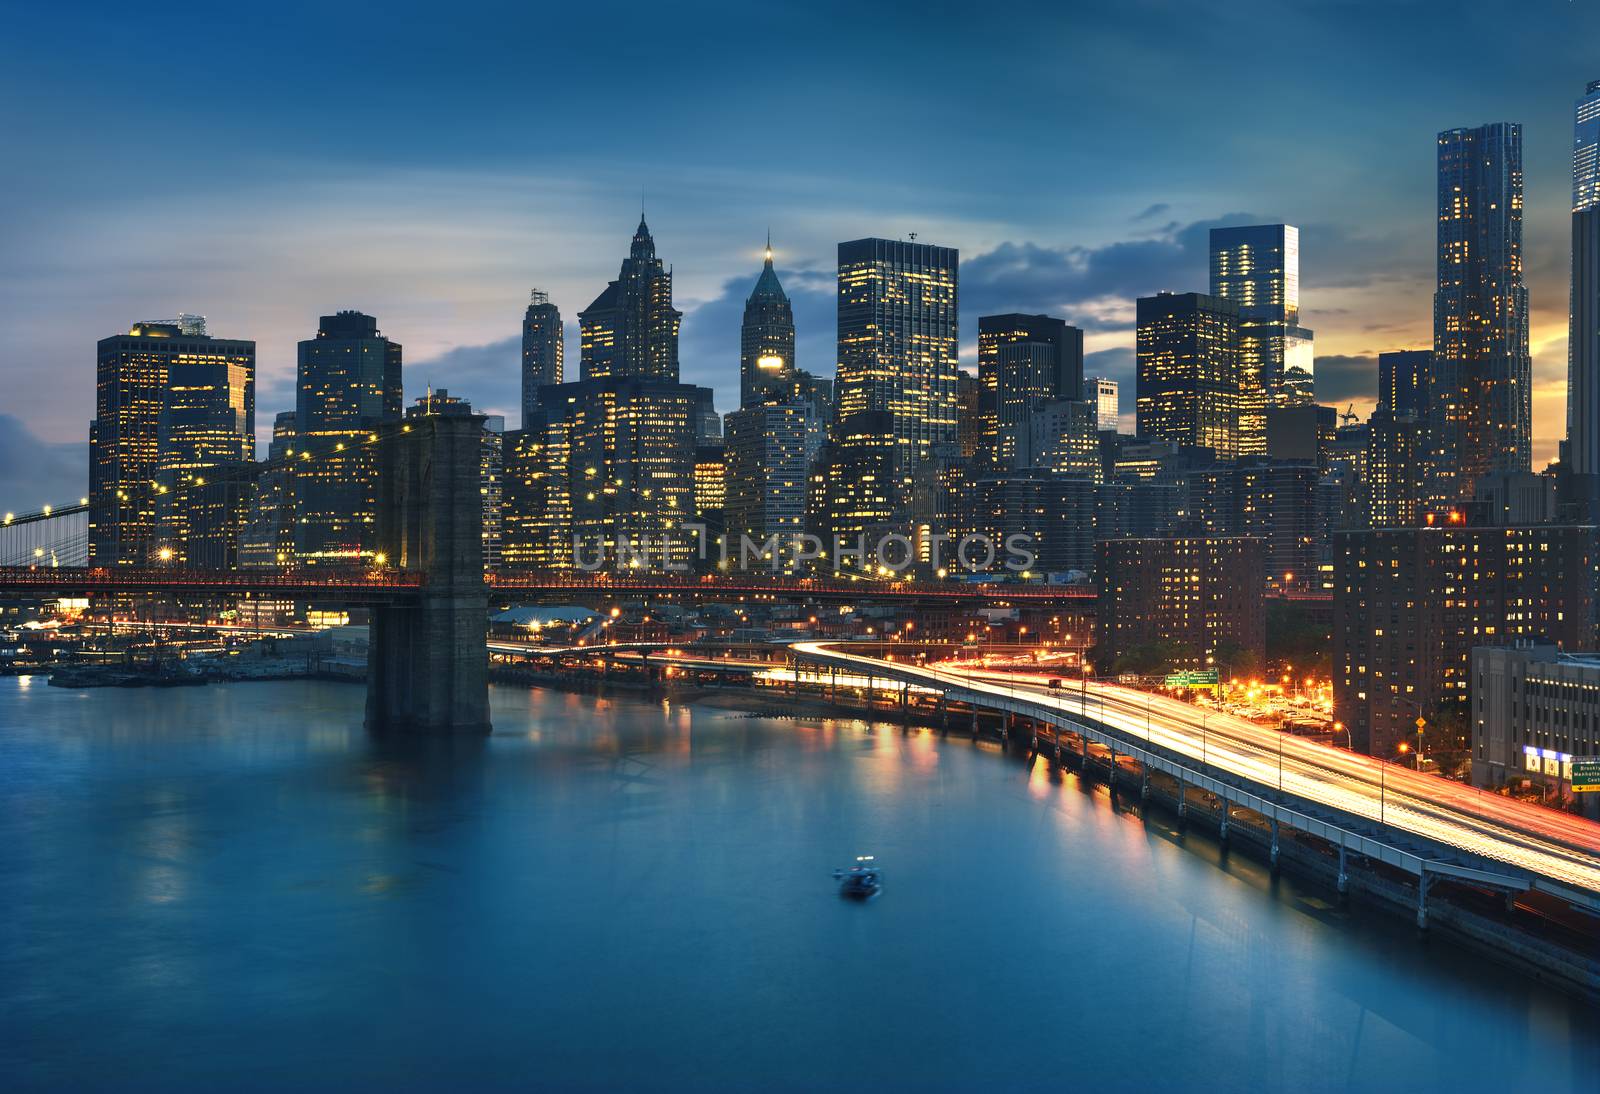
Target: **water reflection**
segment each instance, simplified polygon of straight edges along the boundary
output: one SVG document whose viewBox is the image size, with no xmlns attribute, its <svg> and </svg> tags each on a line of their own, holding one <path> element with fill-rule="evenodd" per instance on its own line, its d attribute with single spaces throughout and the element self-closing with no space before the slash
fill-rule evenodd
<svg viewBox="0 0 1600 1094">
<path fill-rule="evenodd" d="M 1030 767 L 966 738 L 848 721 L 755 718 L 702 706 L 496 690 L 493 738 L 459 741 L 371 738 L 362 729 L 360 689 L 314 682 L 88 694 L 0 680 L 0 875 L 10 912 L 0 919 L 0 1060 L 12 1088 L 518 1087 L 809 1088 L 851 1080 L 894 1088 L 1081 1086 L 1096 1089 L 1589 1089 L 1600 1068 L 1592 1011 L 1387 919 L 1352 914 L 1240 857 L 1041 762 Z M 829 872 L 858 852 L 878 854 L 888 877 L 883 896 L 866 908 L 838 900 Z"/>
</svg>

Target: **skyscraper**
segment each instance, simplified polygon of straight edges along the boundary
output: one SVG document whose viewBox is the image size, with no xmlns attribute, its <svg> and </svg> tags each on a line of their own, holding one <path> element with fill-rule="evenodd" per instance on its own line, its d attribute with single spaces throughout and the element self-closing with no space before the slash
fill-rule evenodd
<svg viewBox="0 0 1600 1094">
<path fill-rule="evenodd" d="M 1048 315 L 1007 314 L 979 317 L 978 359 L 979 375 L 989 409 L 983 451 L 994 466 L 1009 467 L 1015 464 L 1016 427 L 1026 425 L 1033 412 L 1049 401 L 1083 399 L 1083 331 Z"/>
<path fill-rule="evenodd" d="M 1095 402 L 1097 410 L 1097 427 L 1099 431 L 1116 432 L 1120 429 L 1119 381 L 1103 377 L 1092 377 L 1086 381 L 1087 393 L 1085 397 Z"/>
<path fill-rule="evenodd" d="M 1433 354 L 1431 350 L 1405 350 L 1378 354 L 1380 389 L 1378 407 L 1395 415 L 1421 418 L 1426 414 L 1427 398 L 1427 387 L 1433 366 Z"/>
<path fill-rule="evenodd" d="M 320 319 L 317 335 L 298 344 L 295 485 L 298 509 L 295 552 L 300 565 L 347 565 L 361 562 L 375 551 L 377 457 L 366 439 L 382 423 L 400 420 L 402 413 L 402 347 L 379 333 L 376 318 L 348 309 Z"/>
<path fill-rule="evenodd" d="M 642 215 L 627 257 L 622 263 L 618 277 L 580 314 L 582 378 L 631 377 L 662 379 L 675 382 L 679 379 L 678 340 L 682 314 L 672 306 L 672 274 L 658 257 L 646 221 Z"/>
<path fill-rule="evenodd" d="M 912 242 L 867 238 L 838 245 L 838 360 L 835 393 L 836 426 L 863 412 L 886 412 L 901 461 L 927 456 L 934 447 L 957 442 L 958 252 L 954 249 Z"/>
<path fill-rule="evenodd" d="M 1573 168 L 1572 260 L 1569 330 L 1568 425 L 1567 457 L 1582 496 L 1590 500 L 1600 499 L 1600 79 L 1588 83 L 1585 95 L 1576 103 Z"/>
<path fill-rule="evenodd" d="M 532 289 L 530 303 L 526 310 L 522 325 L 522 357 L 521 390 L 522 422 L 524 428 L 535 419 L 539 387 L 559 383 L 564 382 L 564 336 L 560 311 L 549 299 L 548 293 Z"/>
<path fill-rule="evenodd" d="M 1472 496 L 1475 479 L 1490 472 L 1528 470 L 1531 464 L 1531 397 L 1527 291 L 1523 282 L 1522 233 L 1522 131 L 1516 123 L 1493 123 L 1479 127 L 1447 130 L 1438 135 L 1437 283 L 1434 306 L 1433 372 L 1428 387 L 1428 501 L 1438 507 Z"/>
<path fill-rule="evenodd" d="M 809 470 L 822 442 L 822 424 L 806 401 L 749 406 L 726 416 L 727 491 L 725 513 L 731 556 L 738 551 L 741 535 L 760 545 L 773 536 L 778 536 L 776 560 L 785 568 L 790 568 L 798 536 L 804 532 Z"/>
<path fill-rule="evenodd" d="M 208 337 L 201 316 L 184 316 L 176 321 L 147 321 L 134 324 L 127 334 L 100 340 L 97 349 L 96 415 L 90 429 L 90 489 L 89 560 L 93 566 L 134 566 L 150 564 L 157 549 L 157 498 L 164 487 L 169 495 L 176 480 L 158 481 L 165 467 L 175 473 L 187 466 L 247 460 L 253 457 L 255 342 Z"/>
<path fill-rule="evenodd" d="M 1196 293 L 1179 294 L 1163 293 L 1137 300 L 1137 426 L 1140 437 L 1212 449 L 1220 459 L 1234 459 L 1239 453 L 1241 374 L 1239 359 L 1239 307 L 1232 301 Z"/>
<path fill-rule="evenodd" d="M 787 402 L 796 381 L 795 342 L 796 334 L 791 304 L 780 283 L 773 266 L 773 254 L 769 236 L 762 271 L 746 303 L 741 327 L 740 368 L 741 407 L 748 407 L 774 400 Z"/>
<path fill-rule="evenodd" d="M 1265 453 L 1264 408 L 1309 403 L 1314 400 L 1312 332 L 1299 326 L 1299 252 L 1298 227 L 1278 224 L 1215 228 L 1210 231 L 1210 295 L 1235 302 L 1239 309 L 1240 414 L 1239 449 L 1241 456 Z"/>
</svg>

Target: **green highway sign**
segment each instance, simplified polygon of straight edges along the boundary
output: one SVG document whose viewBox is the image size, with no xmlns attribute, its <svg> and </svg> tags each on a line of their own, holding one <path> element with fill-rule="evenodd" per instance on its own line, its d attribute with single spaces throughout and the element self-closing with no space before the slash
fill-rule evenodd
<svg viewBox="0 0 1600 1094">
<path fill-rule="evenodd" d="M 1574 793 L 1593 792 L 1600 793 L 1600 759 L 1574 759 L 1571 764 L 1571 788 Z"/>
<path fill-rule="evenodd" d="M 1215 686 L 1219 683 L 1218 671 L 1214 670 L 1196 670 L 1186 671 L 1169 674 L 1165 679 L 1165 685 L 1169 687 L 1210 687 Z"/>
</svg>

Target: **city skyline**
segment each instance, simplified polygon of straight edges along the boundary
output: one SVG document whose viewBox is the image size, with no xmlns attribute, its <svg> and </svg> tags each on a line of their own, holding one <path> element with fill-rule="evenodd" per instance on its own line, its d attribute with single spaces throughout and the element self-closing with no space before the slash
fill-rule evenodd
<svg viewBox="0 0 1600 1094">
<path fill-rule="evenodd" d="M 1506 30 L 1567 54 L 1537 63 L 1519 57 L 1491 88 L 1459 75 L 1408 96 L 1443 64 L 1422 62 L 1391 80 L 1395 102 L 1344 94 L 1311 148 L 1285 158 L 1264 143 L 1280 108 L 1259 107 L 1173 131 L 1159 154 L 1136 149 L 1138 133 L 1178 108 L 1129 76 L 1109 81 L 1090 101 L 1105 109 L 1067 108 L 1067 87 L 1034 64 L 1021 67 L 1014 84 L 1093 148 L 1092 169 L 1070 172 L 1063 183 L 993 187 L 986 151 L 1019 122 L 986 131 L 976 103 L 959 113 L 946 168 L 928 176 L 925 150 L 846 169 L 808 114 L 797 117 L 792 142 L 806 154 L 789 170 L 750 167 L 737 145 L 756 119 L 688 90 L 676 94 L 726 122 L 723 137 L 687 136 L 674 149 L 653 136 L 625 154 L 609 153 L 562 120 L 560 153 L 489 154 L 494 124 L 470 120 L 426 157 L 381 144 L 397 123 L 376 105 L 352 108 L 373 126 L 374 147 L 353 156 L 308 127 L 310 103 L 240 101 L 242 131 L 208 125 L 214 105 L 184 101 L 210 152 L 193 171 L 125 172 L 115 184 L 89 176 L 60 143 L 44 139 L 16 177 L 1 253 L 19 289 L 1 305 L 19 383 L 51 393 L 0 424 L 0 450 L 18 452 L 2 501 L 23 506 L 40 485 L 86 464 L 81 427 L 90 415 L 92 380 L 62 325 L 84 326 L 84 342 L 182 310 L 207 314 L 217 335 L 259 343 L 260 431 L 292 400 L 294 345 L 315 316 L 347 307 L 379 315 L 408 350 L 408 397 L 447 384 L 490 412 L 517 414 L 518 319 L 531 286 L 547 290 L 567 321 L 567 353 L 576 354 L 576 314 L 614 272 L 616 245 L 642 202 L 674 264 L 683 324 L 683 381 L 714 387 L 720 411 L 737 407 L 739 314 L 770 226 L 779 274 L 795 306 L 799 361 L 825 379 L 833 376 L 833 250 L 841 239 L 917 235 L 962 251 L 961 366 L 974 370 L 978 315 L 1010 311 L 1053 313 L 1085 329 L 1086 372 L 1132 383 L 1133 299 L 1160 291 L 1206 290 L 1206 234 L 1215 224 L 1292 223 L 1302 228 L 1303 323 L 1318 330 L 1318 402 L 1367 410 L 1376 399 L 1376 353 L 1427 345 L 1431 323 L 1434 135 L 1449 128 L 1512 120 L 1526 131 L 1526 241 L 1533 349 L 1534 466 L 1552 459 L 1564 431 L 1572 102 L 1595 75 L 1575 44 L 1595 17 L 1567 8 Z M 153 78 L 141 94 L 116 104 L 94 76 L 20 122 L 23 136 L 89 96 L 102 105 L 91 126 L 178 124 L 173 88 Z M 1122 16 L 1030 13 L 1047 29 L 1169 56 Z M 1422 11 L 1391 11 L 1362 66 L 1383 64 Z M 1335 43 L 1355 32 L 1318 13 L 1297 13 L 1295 24 Z M 1240 26 L 1244 10 L 1200 26 L 1194 13 L 1170 16 L 1206 40 Z M 1431 28 L 1471 57 L 1487 48 L 1470 26 Z M 450 96 L 486 95 L 506 76 L 494 62 Z M 1332 87 L 1333 74 L 1293 69 L 1302 102 Z M 12 76 L 67 85 L 36 57 L 18 59 Z M 955 28 L 919 32 L 929 52 L 957 54 Z M 107 13 L 86 34 L 144 33 Z M 446 41 L 441 72 L 462 72 L 461 43 Z M 966 88 L 956 77 L 931 94 L 952 101 Z M 893 75 L 894 65 L 856 77 L 874 88 Z M 188 34 L 224 36 L 238 29 L 223 23 Z M 1207 141 L 1228 156 L 1188 156 Z"/>
</svg>

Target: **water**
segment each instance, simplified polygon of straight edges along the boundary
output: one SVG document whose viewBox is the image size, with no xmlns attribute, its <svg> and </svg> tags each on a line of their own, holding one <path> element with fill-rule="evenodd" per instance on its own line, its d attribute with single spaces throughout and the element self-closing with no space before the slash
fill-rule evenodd
<svg viewBox="0 0 1600 1094">
<path fill-rule="evenodd" d="M 886 1088 L 1595 1091 L 1600 1064 L 1596 1011 L 1386 918 L 1347 915 L 1235 854 L 1219 869 L 1216 846 L 1111 808 L 1105 794 L 958 739 L 849 722 L 759 719 L 708 708 L 497 689 L 492 739 L 452 749 L 380 748 L 362 733 L 360 688 L 312 682 L 76 692 L 0 679 L 0 1069 L 8 1089 L 497 1088 L 801 1089 L 844 1084 Z M 884 895 L 866 906 L 841 901 L 828 874 L 859 851 L 877 853 L 887 870 Z"/>
</svg>

